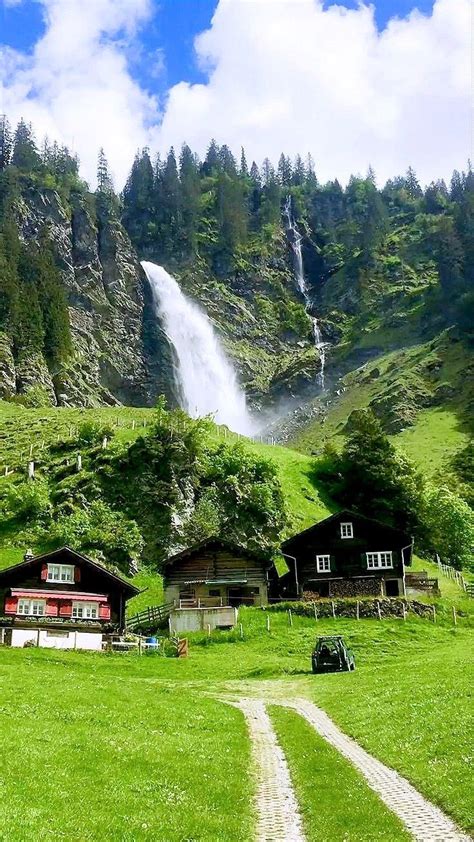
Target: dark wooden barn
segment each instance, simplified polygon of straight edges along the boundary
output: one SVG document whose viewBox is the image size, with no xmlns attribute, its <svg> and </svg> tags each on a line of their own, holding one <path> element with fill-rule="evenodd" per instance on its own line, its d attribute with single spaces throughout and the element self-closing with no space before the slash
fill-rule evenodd
<svg viewBox="0 0 474 842">
<path fill-rule="evenodd" d="M 281 548 L 290 572 L 279 581 L 280 596 L 296 597 L 309 592 L 319 597 L 370 596 L 397 596 L 405 594 L 404 567 L 411 564 L 412 550 L 412 538 L 405 533 L 377 520 L 346 510 L 329 517 L 284 542 Z"/>
</svg>

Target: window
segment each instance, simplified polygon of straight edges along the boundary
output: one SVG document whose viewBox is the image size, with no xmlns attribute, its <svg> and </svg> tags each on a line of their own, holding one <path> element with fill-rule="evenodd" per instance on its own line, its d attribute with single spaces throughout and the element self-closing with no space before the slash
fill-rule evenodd
<svg viewBox="0 0 474 842">
<path fill-rule="evenodd" d="M 390 551 L 388 552 L 370 552 L 366 554 L 367 558 L 367 568 L 370 570 L 393 568 L 392 557 L 392 552 Z"/>
<path fill-rule="evenodd" d="M 221 590 L 219 589 L 209 589 L 209 597 L 212 597 L 216 598 L 221 596 Z"/>
<path fill-rule="evenodd" d="M 96 603 L 80 602 L 72 602 L 72 618 L 93 619 L 98 619 L 98 608 Z"/>
<path fill-rule="evenodd" d="M 331 567 L 330 566 L 330 555 L 316 555 L 317 568 L 317 572 L 330 572 Z"/>
<path fill-rule="evenodd" d="M 344 522 L 340 524 L 341 530 L 341 538 L 353 538 L 353 524 L 348 522 Z"/>
<path fill-rule="evenodd" d="M 61 582 L 74 583 L 74 565 L 64 565 L 48 564 L 47 577 L 47 581 L 52 582 Z"/>
<path fill-rule="evenodd" d="M 46 600 L 41 600 L 19 599 L 17 613 L 24 616 L 29 615 L 44 616 L 45 610 Z"/>
</svg>

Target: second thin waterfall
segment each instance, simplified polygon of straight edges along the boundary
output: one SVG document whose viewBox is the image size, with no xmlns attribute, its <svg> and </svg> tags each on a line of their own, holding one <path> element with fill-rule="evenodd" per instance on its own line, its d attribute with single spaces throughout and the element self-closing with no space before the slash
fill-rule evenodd
<svg viewBox="0 0 474 842">
<path fill-rule="evenodd" d="M 287 222 L 287 228 L 291 245 L 295 259 L 295 274 L 298 287 L 304 297 L 307 311 L 311 305 L 311 302 L 304 274 L 304 270 L 302 252 L 302 236 L 298 230 L 295 223 L 292 212 L 292 203 L 291 196 L 288 196 L 285 203 L 284 211 Z M 321 367 L 319 375 L 321 387 L 324 391 L 325 385 L 325 377 L 326 345 L 323 340 L 317 317 L 311 315 L 315 345 L 319 353 Z"/>
</svg>

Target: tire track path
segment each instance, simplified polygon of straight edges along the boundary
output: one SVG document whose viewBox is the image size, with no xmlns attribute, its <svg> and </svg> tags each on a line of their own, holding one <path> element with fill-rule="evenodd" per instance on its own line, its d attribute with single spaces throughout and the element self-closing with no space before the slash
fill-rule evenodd
<svg viewBox="0 0 474 842">
<path fill-rule="evenodd" d="M 369 785 L 379 796 L 389 809 L 397 815 L 415 839 L 421 842 L 469 842 L 470 838 L 461 831 L 448 816 L 421 795 L 407 780 L 372 756 L 353 740 L 344 734 L 324 712 L 311 702 L 304 699 L 297 699 L 291 702 L 279 703 L 293 709 L 308 721 L 323 738 L 333 746 L 360 771 Z"/>
<path fill-rule="evenodd" d="M 256 838 L 257 842 L 304 842 L 300 813 L 292 785 L 286 760 L 277 738 L 263 701 L 251 699 L 242 699 L 232 703 L 242 711 L 245 717 L 251 738 L 253 763 L 256 773 L 257 785 L 255 802 L 257 811 L 257 825 Z"/>
</svg>

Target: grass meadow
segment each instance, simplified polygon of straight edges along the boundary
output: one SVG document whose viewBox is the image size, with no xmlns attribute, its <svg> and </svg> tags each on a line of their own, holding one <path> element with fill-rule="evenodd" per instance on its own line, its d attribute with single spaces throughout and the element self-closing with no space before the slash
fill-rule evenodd
<svg viewBox="0 0 474 842">
<path fill-rule="evenodd" d="M 0 731 L 0 839 L 6 842 L 36 839 L 121 840 L 251 840 L 253 831 L 252 797 L 253 785 L 249 743 L 242 714 L 223 700 L 247 694 L 267 700 L 287 757 L 309 839 L 405 839 L 404 830 L 369 791 L 354 769 L 307 730 L 306 723 L 278 707 L 278 700 L 306 696 L 328 712 L 342 729 L 383 761 L 394 767 L 466 829 L 471 825 L 473 812 L 468 734 L 472 733 L 472 619 L 461 614 L 456 629 L 442 616 L 437 624 L 413 617 L 403 620 L 315 620 L 301 617 L 273 611 L 268 633 L 265 610 L 241 609 L 242 631 L 191 636 L 189 658 L 181 660 L 157 655 L 104 654 L 0 649 Z M 313 676 L 310 672 L 310 653 L 316 634 L 342 633 L 355 651 L 357 670 L 353 673 Z M 331 792 L 321 793 L 317 782 L 329 779 Z M 371 835 L 360 836 L 362 826 L 370 820 Z"/>
</svg>

